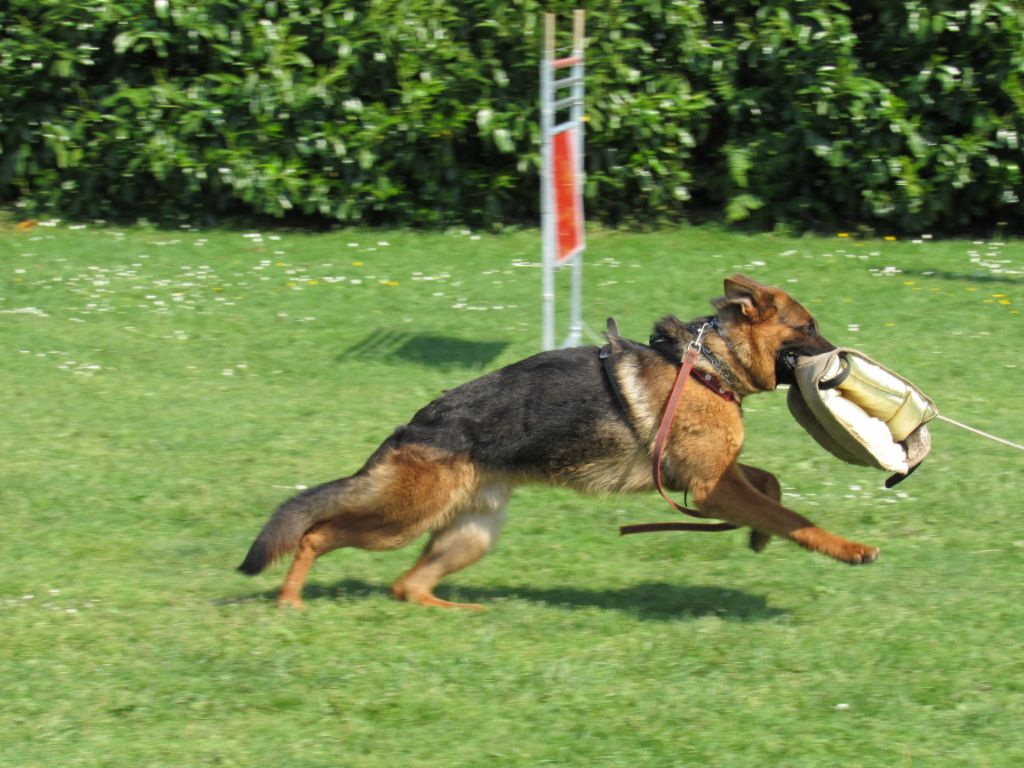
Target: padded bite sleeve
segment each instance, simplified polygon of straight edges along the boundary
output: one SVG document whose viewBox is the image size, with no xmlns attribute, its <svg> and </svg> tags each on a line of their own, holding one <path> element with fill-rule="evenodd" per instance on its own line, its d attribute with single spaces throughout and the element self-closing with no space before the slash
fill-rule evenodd
<svg viewBox="0 0 1024 768">
<path fill-rule="evenodd" d="M 822 355 L 799 358 L 794 370 L 797 385 L 791 388 L 787 402 L 794 417 L 820 445 L 843 461 L 905 474 L 924 459 L 930 449 L 930 436 L 924 424 L 938 414 L 935 404 L 909 381 L 855 350 L 843 348 Z"/>
</svg>

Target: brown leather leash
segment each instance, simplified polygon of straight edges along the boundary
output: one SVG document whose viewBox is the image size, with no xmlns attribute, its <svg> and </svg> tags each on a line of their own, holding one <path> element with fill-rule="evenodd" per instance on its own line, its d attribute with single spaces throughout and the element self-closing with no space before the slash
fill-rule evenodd
<svg viewBox="0 0 1024 768">
<path fill-rule="evenodd" d="M 662 417 L 655 440 L 652 462 L 652 476 L 656 487 L 663 499 L 675 510 L 695 518 L 705 518 L 700 513 L 680 505 L 668 496 L 662 483 L 662 459 L 666 442 L 684 389 L 701 349 L 702 338 L 711 324 L 705 323 L 698 332 L 697 338 L 689 343 L 680 367 Z M 668 531 L 689 531 L 712 532 L 734 530 L 739 527 L 729 523 L 698 523 L 671 522 L 665 523 L 634 524 L 620 527 L 620 536 L 638 533 Z"/>
</svg>

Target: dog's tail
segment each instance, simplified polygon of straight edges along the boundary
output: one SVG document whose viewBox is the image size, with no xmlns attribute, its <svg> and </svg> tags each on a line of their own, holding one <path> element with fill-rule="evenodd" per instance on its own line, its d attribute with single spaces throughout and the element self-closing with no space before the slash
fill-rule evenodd
<svg viewBox="0 0 1024 768">
<path fill-rule="evenodd" d="M 308 489 L 284 502 L 271 516 L 250 548 L 238 570 L 248 575 L 255 575 L 261 572 L 279 557 L 296 549 L 302 537 L 314 524 L 337 515 L 350 478 L 343 478 Z"/>
</svg>

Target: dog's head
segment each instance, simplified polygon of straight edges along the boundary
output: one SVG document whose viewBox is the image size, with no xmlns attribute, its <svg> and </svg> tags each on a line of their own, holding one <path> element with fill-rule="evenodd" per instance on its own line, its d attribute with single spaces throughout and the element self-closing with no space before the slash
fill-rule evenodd
<svg viewBox="0 0 1024 768">
<path fill-rule="evenodd" d="M 734 354 L 746 369 L 752 381 L 759 389 L 770 390 L 781 384 L 793 384 L 792 363 L 796 357 L 817 355 L 836 348 L 820 334 L 816 320 L 802 305 L 780 289 L 764 285 L 739 273 L 724 280 L 725 296 L 712 300 L 723 336 L 728 340 Z"/>
</svg>

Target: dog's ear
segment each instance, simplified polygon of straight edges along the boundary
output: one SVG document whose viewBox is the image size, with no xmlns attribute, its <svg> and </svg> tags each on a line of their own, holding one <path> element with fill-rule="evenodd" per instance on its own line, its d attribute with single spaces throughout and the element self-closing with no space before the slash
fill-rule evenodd
<svg viewBox="0 0 1024 768">
<path fill-rule="evenodd" d="M 744 275 L 738 273 L 724 280 L 725 296 L 711 302 L 719 311 L 733 305 L 752 323 L 762 322 L 771 318 L 778 312 L 775 303 L 775 290 L 756 281 Z"/>
</svg>

